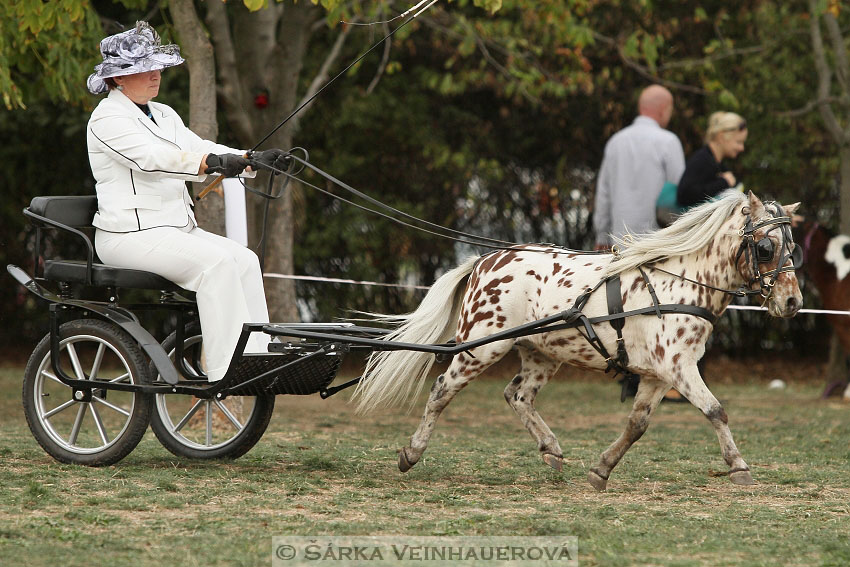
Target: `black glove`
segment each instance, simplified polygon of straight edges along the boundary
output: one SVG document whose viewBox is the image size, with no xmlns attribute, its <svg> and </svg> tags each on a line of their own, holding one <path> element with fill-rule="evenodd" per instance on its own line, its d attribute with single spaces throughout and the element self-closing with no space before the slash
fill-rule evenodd
<svg viewBox="0 0 850 567">
<path fill-rule="evenodd" d="M 280 149 L 268 149 L 270 150 L 256 151 L 251 154 L 251 160 L 259 165 L 273 168 L 279 171 L 283 171 L 287 170 L 291 162 L 291 158 L 290 154 Z"/>
<path fill-rule="evenodd" d="M 222 174 L 226 177 L 235 177 L 242 173 L 244 169 L 250 165 L 250 161 L 242 156 L 234 154 L 223 154 L 219 155 L 213 154 L 208 154 L 206 160 L 207 167 L 204 171 L 205 174 L 217 173 Z"/>
</svg>

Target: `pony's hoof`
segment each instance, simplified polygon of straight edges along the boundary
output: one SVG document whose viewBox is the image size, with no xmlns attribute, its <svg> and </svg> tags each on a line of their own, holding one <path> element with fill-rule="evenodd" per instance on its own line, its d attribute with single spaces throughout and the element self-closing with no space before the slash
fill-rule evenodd
<svg viewBox="0 0 850 567">
<path fill-rule="evenodd" d="M 588 474 L 588 481 L 597 491 L 601 492 L 606 490 L 607 483 L 607 479 L 602 478 L 601 476 L 592 470 Z"/>
<path fill-rule="evenodd" d="M 752 477 L 750 471 L 746 470 L 736 471 L 729 474 L 729 478 L 733 484 L 745 486 L 751 486 L 757 484 Z"/>
<path fill-rule="evenodd" d="M 553 454 L 547 453 L 542 455 L 542 457 L 545 463 L 560 473 L 562 471 L 563 463 L 563 458 Z"/>
<path fill-rule="evenodd" d="M 407 453 L 407 448 L 403 448 L 399 450 L 398 467 L 401 472 L 406 472 L 412 468 L 416 463 L 418 461 L 412 461 L 408 458 Z"/>
</svg>

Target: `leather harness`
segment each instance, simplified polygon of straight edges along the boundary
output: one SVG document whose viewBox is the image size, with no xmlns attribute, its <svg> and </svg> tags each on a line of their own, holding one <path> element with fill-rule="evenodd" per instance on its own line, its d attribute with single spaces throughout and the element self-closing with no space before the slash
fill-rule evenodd
<svg viewBox="0 0 850 567">
<path fill-rule="evenodd" d="M 625 319 L 632 316 L 655 314 L 660 320 L 663 314 L 680 314 L 696 316 L 709 321 L 713 326 L 719 317 L 704 307 L 682 304 L 660 304 L 654 289 L 644 269 L 638 268 L 652 299 L 652 306 L 624 311 L 621 289 L 621 282 L 618 274 L 603 279 L 593 288 L 580 295 L 576 300 L 573 308 L 565 312 L 565 322 L 580 324 L 573 326 L 585 339 L 607 362 L 606 373 L 613 371 L 615 377 L 623 374 L 622 383 L 621 401 L 625 400 L 628 384 L 637 379 L 637 374 L 628 370 L 629 358 L 622 332 L 625 325 Z M 601 287 L 605 283 L 608 311 L 608 315 L 589 318 L 581 311 L 592 293 Z M 616 356 L 611 355 L 593 329 L 593 324 L 608 321 L 617 334 L 617 347 Z"/>
<path fill-rule="evenodd" d="M 641 275 L 652 300 L 652 306 L 628 311 L 624 311 L 619 274 L 604 278 L 593 288 L 580 295 L 576 300 L 573 308 L 565 313 L 565 320 L 581 324 L 574 327 L 599 354 L 605 358 L 607 364 L 606 373 L 614 370 L 614 378 L 622 374 L 621 402 L 625 400 L 628 386 L 638 380 L 638 375 L 628 369 L 629 359 L 622 333 L 627 316 L 654 314 L 660 319 L 663 314 L 682 314 L 700 317 L 714 325 L 719 316 L 704 307 L 681 304 L 660 304 L 654 289 L 644 269 L 638 265 L 637 269 Z M 759 284 L 758 291 L 744 286 L 737 290 L 726 290 L 680 276 L 653 266 L 647 267 L 685 279 L 699 285 L 737 296 L 761 294 L 767 301 L 780 274 L 795 269 L 797 261 L 794 253 L 798 247 L 791 240 L 790 231 L 783 226 L 780 258 L 776 269 L 764 273 L 760 272 L 755 250 L 756 245 L 753 235 L 757 229 L 770 225 L 790 225 L 790 217 L 783 215 L 779 206 L 774 204 L 773 218 L 753 225 L 749 214 L 744 227 L 738 232 L 743 240 L 739 249 L 736 260 L 744 253 L 753 266 L 754 274 L 748 285 Z M 588 319 L 581 311 L 592 293 L 605 283 L 608 315 Z M 592 324 L 608 321 L 617 334 L 617 346 L 616 357 L 610 354 L 592 328 Z M 792 266 L 784 266 L 790 258 L 794 261 Z"/>
</svg>

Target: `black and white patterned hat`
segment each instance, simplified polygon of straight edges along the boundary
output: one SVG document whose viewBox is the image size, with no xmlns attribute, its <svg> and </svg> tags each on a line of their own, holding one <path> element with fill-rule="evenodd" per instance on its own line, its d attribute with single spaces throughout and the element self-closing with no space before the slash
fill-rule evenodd
<svg viewBox="0 0 850 567">
<path fill-rule="evenodd" d="M 104 79 L 111 77 L 122 76 L 163 69 L 181 64 L 185 61 L 180 55 L 179 46 L 174 44 L 162 45 L 159 35 L 147 22 L 137 21 L 134 29 L 106 37 L 100 43 L 100 50 L 104 61 L 95 67 L 95 72 L 88 77 L 87 84 L 88 90 L 94 94 L 105 93 L 109 89 Z"/>
</svg>

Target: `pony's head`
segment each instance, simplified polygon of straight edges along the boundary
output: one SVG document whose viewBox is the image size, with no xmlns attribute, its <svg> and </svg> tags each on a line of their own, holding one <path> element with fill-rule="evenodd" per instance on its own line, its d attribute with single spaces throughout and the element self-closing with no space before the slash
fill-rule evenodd
<svg viewBox="0 0 850 567">
<path fill-rule="evenodd" d="M 721 258 L 713 258 L 711 262 L 720 261 L 726 274 L 727 285 L 739 285 L 742 281 L 747 295 L 761 295 L 772 316 L 791 317 L 802 307 L 802 299 L 794 269 L 799 266 L 803 257 L 800 248 L 795 245 L 791 232 L 791 216 L 800 203 L 785 207 L 773 202 L 763 203 L 752 193 L 745 195 L 739 191 L 730 189 L 720 194 L 717 198 L 689 210 L 669 226 L 656 232 L 618 240 L 618 250 L 613 261 L 606 268 L 605 275 L 610 276 L 679 257 L 703 253 L 707 250 L 723 250 Z"/>
<path fill-rule="evenodd" d="M 777 317 L 793 317 L 802 306 L 802 297 L 795 271 L 802 263 L 802 249 L 794 243 L 791 228 L 791 217 L 801 203 L 783 206 L 775 202 L 763 203 L 750 191 L 745 205 L 740 212 L 743 217 L 743 225 L 737 233 L 741 240 L 734 258 L 737 271 L 741 275 L 750 291 L 759 293 L 764 300 L 770 314 Z"/>
</svg>

